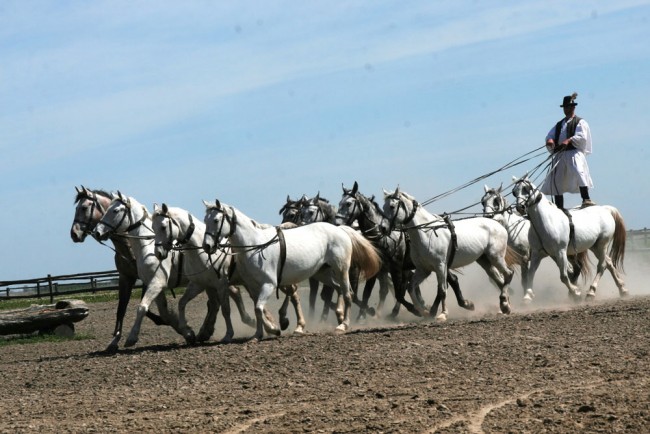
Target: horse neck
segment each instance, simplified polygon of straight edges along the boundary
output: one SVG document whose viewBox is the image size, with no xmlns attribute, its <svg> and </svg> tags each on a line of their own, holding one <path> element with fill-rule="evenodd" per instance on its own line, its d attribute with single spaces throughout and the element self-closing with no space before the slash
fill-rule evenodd
<svg viewBox="0 0 650 434">
<path fill-rule="evenodd" d="M 192 223 L 194 225 L 194 229 L 190 238 L 187 242 L 191 247 L 201 247 L 202 245 L 206 227 L 205 223 L 187 211 L 179 208 L 170 209 L 169 215 L 173 218 L 180 228 L 177 241 L 185 239 Z M 190 223 L 190 217 L 191 216 L 192 220 Z"/>
<path fill-rule="evenodd" d="M 131 235 L 133 237 L 127 237 L 129 243 L 135 254 L 144 256 L 154 249 L 153 233 L 152 229 L 152 220 L 146 208 L 135 200 L 131 199 L 131 210 L 138 210 L 147 216 L 143 219 L 143 215 L 138 215 L 130 210 L 132 220 L 129 224 L 133 224 L 141 220 L 143 221 L 138 227 L 130 231 L 127 235 Z"/>
<path fill-rule="evenodd" d="M 442 218 L 436 215 L 429 212 L 420 205 L 416 211 L 414 216 L 412 220 L 408 223 L 407 223 L 406 227 L 412 227 L 432 222 L 437 221 L 441 221 L 442 223 Z"/>
<path fill-rule="evenodd" d="M 378 212 L 375 207 L 373 203 L 368 200 L 368 199 L 364 197 L 362 198 L 358 198 L 360 205 L 361 211 L 357 217 L 357 221 L 361 230 L 367 236 L 366 232 L 376 230 L 378 235 L 382 233 L 379 229 L 383 218 Z M 365 206 L 368 210 L 363 210 Z"/>
<path fill-rule="evenodd" d="M 527 207 L 527 213 L 532 223 L 537 227 L 548 227 L 555 226 L 555 222 L 557 221 L 556 217 L 565 218 L 563 211 L 556 207 L 543 195 L 538 202 Z"/>
<path fill-rule="evenodd" d="M 257 226 L 250 218 L 240 211 L 234 208 L 231 208 L 236 216 L 236 225 L 234 233 L 230 237 L 231 244 L 236 245 L 251 245 L 256 244 L 259 237 L 265 230 Z"/>
</svg>

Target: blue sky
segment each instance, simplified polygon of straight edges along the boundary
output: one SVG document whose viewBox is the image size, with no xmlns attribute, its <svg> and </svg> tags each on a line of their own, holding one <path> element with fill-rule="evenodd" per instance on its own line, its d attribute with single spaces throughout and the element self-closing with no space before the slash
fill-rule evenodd
<svg viewBox="0 0 650 434">
<path fill-rule="evenodd" d="M 0 5 L 0 188 L 1 214 L 0 281 L 113 268 L 112 252 L 90 239 L 80 246 L 69 240 L 75 185 L 123 191 L 152 209 L 154 202 L 185 208 L 202 218 L 202 199 L 220 199 L 262 222 L 279 223 L 278 211 L 288 196 L 320 194 L 338 204 L 342 183 L 349 187 L 357 180 L 363 193 L 377 195 L 398 185 L 422 201 L 484 174 L 542 145 L 546 133 L 563 114 L 559 106 L 564 95 L 579 92 L 577 114 L 590 122 L 595 152 L 588 159 L 594 180 L 593 200 L 619 207 L 630 229 L 650 226 L 647 214 L 650 123 L 650 1 L 456 1 L 452 2 L 354 1 L 131 2 L 121 1 L 3 1 Z M 481 199 L 482 182 L 427 207 L 432 212 L 454 211 Z M 537 165 L 537 161 L 486 180 L 495 186 Z M 579 202 L 576 194 L 566 197 L 569 206 Z"/>
</svg>

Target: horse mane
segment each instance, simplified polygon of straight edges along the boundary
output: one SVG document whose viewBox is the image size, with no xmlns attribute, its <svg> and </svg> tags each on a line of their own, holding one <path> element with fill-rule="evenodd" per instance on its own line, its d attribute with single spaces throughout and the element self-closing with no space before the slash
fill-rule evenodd
<svg viewBox="0 0 650 434">
<path fill-rule="evenodd" d="M 102 189 L 97 189 L 95 190 L 91 190 L 94 194 L 98 195 L 106 197 L 104 198 L 112 199 L 112 195 L 108 192 Z M 82 199 L 89 198 L 87 194 L 85 194 L 84 190 L 77 192 L 74 202 L 74 204 L 76 204 L 82 200 Z"/>
</svg>

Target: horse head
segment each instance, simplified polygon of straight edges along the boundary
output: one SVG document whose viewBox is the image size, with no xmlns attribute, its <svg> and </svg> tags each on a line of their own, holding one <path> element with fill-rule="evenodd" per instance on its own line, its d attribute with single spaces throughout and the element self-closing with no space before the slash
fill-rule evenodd
<svg viewBox="0 0 650 434">
<path fill-rule="evenodd" d="M 486 217 L 494 217 L 494 215 L 507 211 L 509 207 L 507 202 L 505 198 L 502 193 L 503 184 L 502 183 L 498 189 L 488 187 L 486 184 L 484 187 L 484 194 L 481 199 L 481 203 L 483 207 L 483 212 Z"/>
<path fill-rule="evenodd" d="M 358 183 L 355 181 L 352 189 L 347 189 L 342 185 L 343 194 L 338 206 L 338 210 L 335 216 L 335 225 L 344 225 L 351 226 L 355 220 L 357 220 L 362 211 L 362 205 L 361 205 L 358 193 Z"/>
<path fill-rule="evenodd" d="M 542 199 L 543 195 L 529 179 L 527 175 L 522 178 L 513 177 L 513 195 L 516 199 L 516 210 L 523 216 L 526 212 L 527 208 L 537 203 Z"/>
<path fill-rule="evenodd" d="M 335 207 L 331 205 L 327 199 L 320 197 L 319 191 L 316 196 L 310 199 L 306 199 L 302 207 L 301 224 L 308 224 L 316 222 L 327 222 L 334 223 L 336 212 Z"/>
<path fill-rule="evenodd" d="M 302 200 L 306 197 L 304 196 L 300 199 L 295 201 L 290 199 L 289 195 L 287 195 L 287 199 L 285 203 L 280 210 L 279 213 L 282 217 L 282 223 L 287 223 L 289 222 L 298 225 L 300 222 L 302 210 Z"/>
<path fill-rule="evenodd" d="M 381 225 L 386 229 L 391 231 L 410 222 L 413 218 L 419 206 L 418 202 L 410 195 L 400 191 L 399 186 L 392 193 L 383 189 L 384 197 L 384 204 L 383 209 L 384 217 L 388 222 Z"/>
<path fill-rule="evenodd" d="M 84 241 L 87 235 L 91 233 L 104 214 L 112 198 L 109 194 L 101 190 L 90 190 L 81 185 L 81 188 L 75 187 L 77 193 L 75 199 L 76 208 L 73 223 L 70 232 L 71 238 L 75 243 Z"/>
<path fill-rule="evenodd" d="M 132 198 L 126 196 L 119 192 L 115 195 L 113 195 L 113 199 L 105 213 L 92 232 L 92 236 L 99 241 L 103 241 L 109 238 L 113 234 L 123 234 L 137 228 L 144 222 L 148 215 L 145 207 Z"/>
<path fill-rule="evenodd" d="M 154 232 L 155 247 L 154 251 L 156 256 L 159 260 L 163 260 L 167 258 L 169 251 L 173 249 L 174 242 L 178 237 L 179 227 L 170 214 L 168 206 L 164 203 L 160 207 L 155 203 L 152 218 L 152 228 Z"/>
<path fill-rule="evenodd" d="M 205 233 L 202 245 L 204 251 L 209 254 L 215 253 L 222 239 L 233 235 L 236 229 L 236 225 L 237 221 L 235 212 L 233 208 L 222 205 L 218 199 L 213 204 L 203 200 L 206 210 L 204 221 L 206 226 Z"/>
</svg>

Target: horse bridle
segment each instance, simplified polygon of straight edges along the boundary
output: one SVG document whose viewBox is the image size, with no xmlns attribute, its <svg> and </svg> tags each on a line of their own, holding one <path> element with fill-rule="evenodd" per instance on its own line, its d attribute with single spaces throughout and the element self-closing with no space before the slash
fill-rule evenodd
<svg viewBox="0 0 650 434">
<path fill-rule="evenodd" d="M 231 218 L 224 209 L 218 208 L 216 206 L 209 208 L 209 210 L 213 209 L 217 211 L 222 213 L 223 217 L 220 222 L 220 224 L 216 232 L 210 232 L 206 230 L 205 234 L 208 235 L 214 239 L 216 245 L 218 246 L 221 235 L 222 230 L 226 220 L 230 225 L 228 237 L 230 237 L 235 233 L 237 222 L 236 214 L 233 208 L 230 208 L 232 212 L 232 216 Z"/>
<path fill-rule="evenodd" d="M 537 188 L 533 188 L 533 185 L 529 181 L 525 180 L 520 180 L 519 183 L 524 183 L 529 187 L 532 192 L 528 194 L 528 196 L 524 202 L 523 206 L 526 209 L 519 209 L 519 204 L 516 205 L 518 211 L 523 215 L 528 207 L 529 207 L 540 202 L 543 196 L 543 194 Z M 518 195 L 516 199 L 519 199 Z"/>
<path fill-rule="evenodd" d="M 513 210 L 508 206 L 504 197 L 498 191 L 494 189 L 489 189 L 484 195 L 481 200 L 481 202 L 485 211 L 487 199 L 492 195 L 495 196 L 494 201 L 498 201 L 498 206 L 496 210 L 494 210 L 494 206 L 492 205 L 494 211 L 488 212 L 484 211 L 484 215 L 491 218 L 498 214 L 502 214 L 506 212 L 510 212 Z"/>
<path fill-rule="evenodd" d="M 349 212 L 345 223 L 344 224 L 348 226 L 351 226 L 354 221 L 357 217 L 355 214 L 355 212 L 359 206 L 360 201 L 359 200 L 355 195 L 346 192 L 345 196 L 348 197 L 352 198 L 354 200 L 353 204 L 352 211 Z M 335 217 L 338 218 L 343 219 L 343 215 L 342 217 L 338 212 Z"/>
<path fill-rule="evenodd" d="M 147 215 L 148 214 L 144 213 L 141 219 L 134 223 L 131 211 L 131 206 L 130 202 L 125 200 L 121 198 L 116 198 L 116 200 L 122 203 L 126 208 L 119 222 L 114 226 L 106 222 L 101 222 L 103 225 L 111 229 L 114 234 L 117 230 L 121 226 L 128 215 L 129 221 L 129 225 L 124 232 L 128 233 L 142 225 L 146 219 Z"/>
<path fill-rule="evenodd" d="M 172 226 L 173 224 L 177 227 L 180 235 L 181 229 L 179 224 L 168 214 L 161 214 L 160 215 L 168 220 L 168 225 L 169 239 L 164 243 L 160 243 L 156 242 L 155 245 L 157 247 L 162 247 L 168 250 L 174 249 L 173 243 Z M 195 225 L 193 221 L 192 215 L 188 212 L 188 216 L 190 224 L 188 229 L 183 239 L 177 240 L 177 246 L 182 246 L 187 243 L 188 243 L 192 236 L 195 229 Z"/>
<path fill-rule="evenodd" d="M 402 226 L 403 225 L 407 224 L 412 221 L 416 213 L 419 206 L 419 203 L 415 200 L 412 201 L 413 207 L 410 214 L 404 202 L 401 197 L 394 196 L 398 203 L 397 209 L 395 211 L 393 216 L 390 220 L 390 225 L 389 230 L 394 230 L 396 225 L 395 224 L 400 208 L 402 208 L 407 216 L 402 222 Z"/>
<path fill-rule="evenodd" d="M 83 233 L 89 235 L 92 231 L 91 225 L 93 229 L 96 224 L 93 224 L 93 216 L 97 208 L 100 212 L 102 217 L 106 211 L 101 204 L 97 198 L 96 194 L 92 191 L 90 196 L 88 193 L 84 193 L 83 198 L 91 201 L 90 212 L 86 221 L 75 218 L 72 223 L 77 223 L 83 226 Z"/>
<path fill-rule="evenodd" d="M 281 208 L 279 212 L 283 217 L 283 223 L 288 222 L 299 224 L 301 217 L 301 206 L 299 205 L 300 201 L 294 201 L 296 202 L 287 203 Z M 294 210 L 297 211 L 295 214 L 291 215 L 291 219 L 287 221 L 285 213 L 290 210 Z"/>
</svg>

